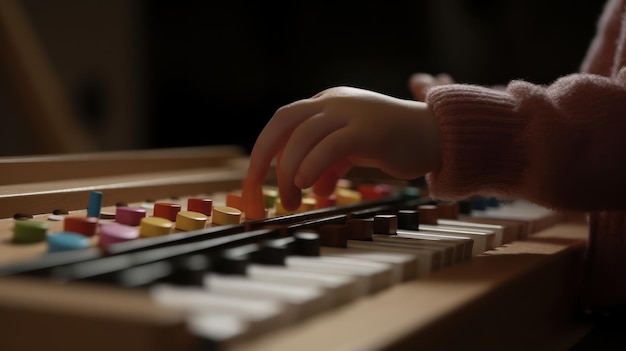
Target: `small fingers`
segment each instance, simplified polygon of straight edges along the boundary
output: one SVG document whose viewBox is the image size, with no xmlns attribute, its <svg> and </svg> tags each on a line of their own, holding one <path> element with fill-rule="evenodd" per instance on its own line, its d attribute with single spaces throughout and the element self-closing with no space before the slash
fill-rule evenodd
<svg viewBox="0 0 626 351">
<path fill-rule="evenodd" d="M 320 176 L 313 186 L 313 192 L 320 196 L 326 197 L 331 195 L 335 191 L 337 184 L 338 180 L 344 176 L 353 167 L 352 163 L 345 159 L 338 162 Z"/>
<path fill-rule="evenodd" d="M 308 119 L 299 125 L 293 132 L 286 145 L 282 157 L 281 165 L 278 170 L 281 175 L 288 179 L 295 179 L 302 162 L 320 142 L 347 125 L 342 116 L 329 116 L 321 113 Z M 318 168 L 327 168 L 333 165 L 327 161 L 327 158 L 321 158 L 317 159 L 321 164 L 317 165 Z M 301 185 L 296 182 L 296 185 Z"/>
<path fill-rule="evenodd" d="M 295 177 L 295 182 L 298 187 L 303 188 L 307 188 L 313 186 L 324 173 L 328 179 L 343 176 L 348 169 L 349 171 L 351 164 L 350 157 L 355 156 L 361 156 L 366 151 L 360 144 L 359 138 L 354 138 L 351 131 L 348 127 L 344 127 L 330 134 L 315 145 L 302 161 Z"/>
<path fill-rule="evenodd" d="M 412 95 L 416 100 L 421 101 L 425 100 L 425 92 L 427 88 L 435 84 L 435 79 L 432 75 L 423 73 L 417 73 L 412 75 L 409 79 L 409 89 Z"/>
<path fill-rule="evenodd" d="M 269 121 L 259 135 L 251 152 L 247 176 L 250 181 L 260 183 L 264 181 L 272 161 L 279 151 L 287 142 L 294 129 L 298 127 L 303 121 L 316 114 L 319 107 L 315 100 L 305 99 L 293 103 L 280 108 Z"/>
<path fill-rule="evenodd" d="M 454 81 L 450 75 L 446 73 L 441 73 L 435 76 L 429 74 L 423 73 L 414 73 L 409 79 L 409 89 L 412 95 L 416 100 L 421 101 L 425 101 L 427 90 L 432 87 L 441 85 L 445 85 L 454 83 Z"/>
<path fill-rule="evenodd" d="M 284 148 L 279 151 L 277 157 L 277 161 L 276 165 L 277 169 L 277 181 L 279 189 L 280 189 L 279 194 L 281 201 L 281 206 L 287 210 L 293 210 L 297 209 L 300 205 L 301 201 L 301 189 L 295 186 L 294 182 L 292 177 L 287 176 L 286 173 L 279 171 L 284 168 Z"/>
</svg>

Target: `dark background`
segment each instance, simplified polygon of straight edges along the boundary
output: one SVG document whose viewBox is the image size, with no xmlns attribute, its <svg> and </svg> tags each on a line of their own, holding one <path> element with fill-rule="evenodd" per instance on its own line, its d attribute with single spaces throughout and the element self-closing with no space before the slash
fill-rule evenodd
<svg viewBox="0 0 626 351">
<path fill-rule="evenodd" d="M 560 76 L 577 70 L 592 37 L 604 2 L 596 0 L 425 0 L 370 2 L 358 1 L 265 3 L 260 1 L 167 1 L 25 0 L 19 1 L 62 86 L 75 122 L 81 126 L 97 150 L 109 150 L 225 144 L 239 144 L 249 150 L 260 130 L 278 107 L 336 85 L 352 85 L 408 99 L 407 78 L 414 72 L 448 72 L 459 82 L 492 85 L 519 78 L 546 85 Z M 29 124 L 36 123 L 36 118 L 26 118 L 12 95 L 12 82 L 0 75 L 0 112 L 6 121 L 4 131 L 0 133 L 0 155 L 59 152 L 53 148 L 37 145 L 36 139 L 28 134 Z M 12 69 L 4 65 L 3 72 Z"/>
</svg>

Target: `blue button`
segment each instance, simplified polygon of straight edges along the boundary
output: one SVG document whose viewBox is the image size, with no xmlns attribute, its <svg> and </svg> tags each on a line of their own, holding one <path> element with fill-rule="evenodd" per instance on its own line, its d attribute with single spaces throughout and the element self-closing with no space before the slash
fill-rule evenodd
<svg viewBox="0 0 626 351">
<path fill-rule="evenodd" d="M 73 232 L 60 232 L 56 233 L 48 234 L 47 240 L 48 240 L 48 253 L 63 251 L 74 250 L 88 248 L 90 245 L 90 239 L 87 237 L 81 234 Z"/>
</svg>

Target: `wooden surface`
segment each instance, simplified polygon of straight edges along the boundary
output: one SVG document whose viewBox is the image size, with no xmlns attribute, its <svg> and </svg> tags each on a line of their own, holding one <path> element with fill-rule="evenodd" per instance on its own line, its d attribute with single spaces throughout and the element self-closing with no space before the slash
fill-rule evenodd
<svg viewBox="0 0 626 351">
<path fill-rule="evenodd" d="M 74 284 L 70 286 L 64 286 L 41 280 L 13 277 L 0 279 L 0 350 L 12 351 L 49 350 L 125 350 L 144 351 L 193 350 L 198 341 L 186 331 L 184 315 L 178 311 L 161 307 L 151 301 L 145 293 L 137 290 L 123 290 L 105 286 Z"/>
</svg>

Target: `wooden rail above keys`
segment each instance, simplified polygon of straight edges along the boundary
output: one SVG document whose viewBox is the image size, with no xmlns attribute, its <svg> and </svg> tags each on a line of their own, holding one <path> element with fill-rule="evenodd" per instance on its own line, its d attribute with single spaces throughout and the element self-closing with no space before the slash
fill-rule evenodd
<svg viewBox="0 0 626 351">
<path fill-rule="evenodd" d="M 228 145 L 218 146 L 159 149 L 151 149 L 128 151 L 118 151 L 53 155 L 10 157 L 0 158 L 0 185 L 23 184 L 45 182 L 135 174 L 210 167 L 226 167 L 242 169 L 247 166 L 247 155 L 241 147 Z"/>
<path fill-rule="evenodd" d="M 70 210 L 86 208 L 89 194 L 94 191 L 101 191 L 103 195 L 103 206 L 115 205 L 115 201 L 140 202 L 150 198 L 165 198 L 182 194 L 209 193 L 240 189 L 244 171 L 239 169 L 212 167 L 125 175 L 64 180 L 4 186 L 0 186 L 0 217 L 5 218 L 11 217 L 16 213 L 38 214 L 51 212 L 59 208 Z"/>
<path fill-rule="evenodd" d="M 239 189 L 247 166 L 247 157 L 241 148 L 233 146 L 216 146 L 214 147 L 192 147 L 188 148 L 143 150 L 128 152 L 112 152 L 42 156 L 0 158 L 0 218 L 12 217 L 16 213 L 36 214 L 49 212 L 61 208 L 68 210 L 86 208 L 89 192 L 96 191 L 103 191 L 103 205 L 112 205 L 117 201 L 136 202 L 151 198 L 166 197 L 178 195 Z"/>
</svg>

